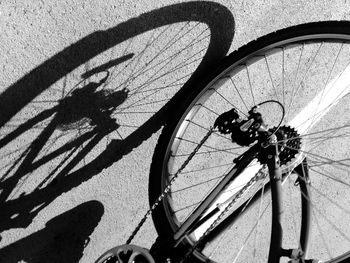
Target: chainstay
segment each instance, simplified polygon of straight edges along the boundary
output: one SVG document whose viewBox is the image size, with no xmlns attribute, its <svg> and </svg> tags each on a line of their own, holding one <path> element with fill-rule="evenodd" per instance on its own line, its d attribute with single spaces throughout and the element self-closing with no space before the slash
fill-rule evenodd
<svg viewBox="0 0 350 263">
<path fill-rule="evenodd" d="M 206 236 L 208 236 L 210 233 L 218 224 L 228 211 L 229 211 L 239 198 L 241 198 L 244 193 L 257 181 L 261 179 L 263 179 L 267 177 L 267 170 L 265 166 L 259 170 L 257 174 L 248 181 L 237 193 L 234 197 L 209 227 L 199 239 L 195 242 L 191 248 L 186 254 L 182 260 L 178 263 L 184 263 L 188 259 L 189 259 L 192 254 L 196 249 L 196 248 L 200 246 Z"/>
<path fill-rule="evenodd" d="M 199 143 L 194 149 L 189 156 L 184 162 L 168 183 L 163 191 L 151 207 L 146 213 L 141 220 L 130 236 L 126 242 L 126 244 L 130 244 L 146 221 L 151 215 L 152 213 L 160 203 L 163 200 L 170 190 L 172 185 L 179 175 L 188 164 L 201 147 L 207 140 L 214 131 L 214 127 L 211 127 L 206 134 Z"/>
</svg>

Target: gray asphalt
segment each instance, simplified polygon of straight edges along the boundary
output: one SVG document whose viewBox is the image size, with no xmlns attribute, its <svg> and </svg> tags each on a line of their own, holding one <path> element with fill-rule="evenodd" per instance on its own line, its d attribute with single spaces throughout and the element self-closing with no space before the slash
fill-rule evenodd
<svg viewBox="0 0 350 263">
<path fill-rule="evenodd" d="M 178 88 L 196 69 L 205 54 L 210 40 L 209 36 L 216 36 L 209 30 L 205 31 L 207 26 L 203 23 L 197 24 L 198 10 L 202 10 L 203 1 L 199 1 L 194 5 L 193 13 L 185 4 L 189 1 L 147 1 L 143 0 L 125 1 L 86 1 L 82 0 L 46 1 L 7 0 L 0 2 L 0 88 L 2 92 L 28 74 L 51 58 L 78 42 L 82 54 L 76 55 L 82 57 L 85 50 L 92 50 L 91 45 L 100 46 L 97 39 L 107 42 L 110 38 L 96 36 L 96 32 L 115 32 L 117 37 L 111 37 L 116 45 L 80 66 L 52 85 L 60 91 L 48 91 L 40 98 L 47 101 L 42 107 L 50 108 L 56 100 L 60 98 L 63 88 L 67 92 L 79 82 L 83 73 L 109 61 L 122 57 L 122 62 L 116 62 L 112 67 L 115 74 L 113 85 L 125 87 L 130 90 L 124 105 L 132 105 L 140 100 L 130 96 L 135 87 L 142 91 L 146 85 L 148 89 L 173 85 L 177 87 L 164 90 L 149 97 L 138 97 L 146 102 L 142 109 L 131 109 L 132 114 L 122 114 L 114 116 L 121 127 L 104 138 L 94 148 L 72 171 L 82 167 L 84 161 L 88 162 L 104 150 L 107 144 L 114 139 L 119 141 L 126 138 L 142 125 L 172 97 Z M 32 218 L 22 225 L 12 224 L 1 233 L 0 247 L 7 253 L 7 261 L 0 262 L 31 262 L 29 258 L 38 256 L 43 251 L 49 253 L 45 244 L 56 244 L 52 240 L 58 237 L 67 220 L 74 217 L 77 228 L 81 222 L 85 222 L 89 228 L 85 234 L 86 240 L 76 241 L 80 251 L 74 260 L 84 263 L 91 262 L 107 249 L 125 242 L 148 208 L 148 176 L 152 155 L 161 129 L 160 125 L 143 137 L 129 149 L 122 149 L 123 155 L 108 168 L 77 183 L 63 190 L 52 198 L 45 199 L 48 203 Z M 227 46 L 226 52 L 230 52 L 258 37 L 282 28 L 306 22 L 316 21 L 350 19 L 350 1 L 304 1 L 286 0 L 263 1 L 224 0 L 212 2 L 221 4 L 220 11 L 208 9 L 206 16 L 212 21 L 216 19 L 233 32 L 223 32 L 222 44 Z M 35 174 L 35 179 L 31 178 L 16 186 L 16 191 L 8 198 L 15 200 L 22 193 L 30 194 L 52 167 L 47 167 Z M 133 243 L 148 248 L 157 237 L 151 220 L 148 220 Z M 190 43 L 190 47 L 163 66 L 161 70 L 167 76 L 163 78 L 151 78 L 163 74 L 155 69 L 144 70 L 154 57 L 160 61 L 168 59 Z M 234 24 L 221 20 L 229 17 L 214 14 L 226 10 L 232 14 Z M 19 121 L 41 110 L 34 107 L 18 117 Z M 185 34 L 176 35 L 183 27 L 195 28 Z M 171 12 L 184 15 L 179 21 L 171 18 Z M 191 63 L 175 72 L 174 67 L 185 64 L 189 57 Z M 175 36 L 181 36 L 174 45 L 167 45 Z M 42 78 L 36 81 L 46 81 L 45 73 L 35 73 Z M 63 227 L 50 228 L 50 223 L 57 224 Z M 41 205 L 39 200 L 29 211 Z M 58 59 L 55 64 L 65 65 Z M 89 215 L 94 215 L 94 220 L 89 219 Z M 23 97 L 28 93 L 22 89 Z M 52 162 L 53 166 L 62 160 Z M 76 52 L 69 57 L 73 60 Z M 36 134 L 28 134 L 26 139 Z M 232 44 L 228 41 L 233 35 Z M 55 142 L 56 148 L 61 143 Z M 193 38 L 200 41 L 194 43 Z M 127 147 L 124 143 L 119 147 Z"/>
</svg>

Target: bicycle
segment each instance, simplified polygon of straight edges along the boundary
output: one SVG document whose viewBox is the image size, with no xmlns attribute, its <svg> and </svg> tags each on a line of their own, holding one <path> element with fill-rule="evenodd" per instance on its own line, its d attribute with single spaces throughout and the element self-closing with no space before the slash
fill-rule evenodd
<svg viewBox="0 0 350 263">
<path fill-rule="evenodd" d="M 348 175 L 350 142 L 347 138 L 350 130 L 349 115 L 349 89 L 350 22 L 329 21 L 299 25 L 277 31 L 262 37 L 242 47 L 228 56 L 207 78 L 189 93 L 164 128 L 157 144 L 151 165 L 149 182 L 150 208 L 126 243 L 108 251 L 96 262 L 207 262 L 264 262 L 275 263 L 285 259 L 292 262 L 348 262 L 350 255 L 346 219 L 350 214 L 347 208 L 349 191 Z M 147 218 L 151 215 L 159 236 L 150 251 L 131 245 L 132 240 Z M 287 192 L 293 205 L 286 221 L 283 211 L 282 194 Z M 311 216 L 318 232 L 310 240 Z M 292 242 L 289 236 L 282 234 L 287 228 L 288 232 L 296 232 Z M 271 200 L 265 194 L 271 190 Z M 264 236 L 258 241 L 258 231 Z M 299 202 L 298 212 L 293 206 Z M 296 214 L 300 219 L 292 222 Z"/>
</svg>

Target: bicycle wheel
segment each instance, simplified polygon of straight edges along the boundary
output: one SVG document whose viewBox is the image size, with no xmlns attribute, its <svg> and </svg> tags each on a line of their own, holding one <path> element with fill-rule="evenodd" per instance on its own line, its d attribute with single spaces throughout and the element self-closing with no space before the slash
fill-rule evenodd
<svg viewBox="0 0 350 263">
<path fill-rule="evenodd" d="M 312 199 L 302 191 L 301 198 L 310 204 L 313 217 L 312 231 L 307 258 L 318 259 L 329 262 L 348 251 L 350 238 L 348 201 L 350 196 L 349 186 L 350 128 L 350 87 L 350 23 L 330 21 L 300 25 L 274 32 L 248 44 L 234 52 L 219 65 L 216 70 L 184 99 L 162 132 L 155 150 L 151 167 L 149 184 L 150 204 L 154 202 L 174 175 L 178 175 L 165 198 L 153 214 L 154 224 L 160 236 L 173 235 L 210 191 L 234 164 L 233 160 L 248 148 L 236 144 L 227 136 L 214 132 L 198 151 L 194 151 L 219 115 L 233 108 L 237 109 L 242 119 L 246 118 L 250 109 L 257 104 L 271 100 L 279 101 L 284 107 L 286 112 L 280 129 L 290 132 L 290 136 L 278 142 L 299 142 L 292 145 L 285 145 L 279 157 L 284 159 L 283 171 L 286 176 L 285 201 L 289 201 L 282 220 L 285 233 L 282 248 L 295 248 L 308 240 L 299 230 L 302 220 L 306 215 L 300 215 L 300 195 L 295 187 L 290 186 L 297 182 L 306 182 L 305 178 L 300 178 L 300 173 L 294 176 L 293 170 L 306 156 L 311 184 L 310 190 Z M 249 205 L 250 209 L 239 215 L 229 226 L 224 237 L 211 241 L 197 256 L 203 262 L 208 259 L 215 262 L 266 262 L 269 253 L 268 245 L 270 238 L 271 224 L 269 199 L 262 194 L 260 198 Z M 281 115 L 274 106 L 265 105 L 260 110 L 267 126 L 274 127 Z M 250 187 L 237 207 L 250 201 L 258 189 L 264 190 L 264 182 Z M 242 181 L 234 180 L 232 186 L 226 190 L 232 196 L 250 180 L 247 175 Z M 183 242 L 190 246 L 196 242 L 203 232 L 191 234 Z M 178 171 L 188 157 L 193 151 L 195 155 L 180 173 Z"/>
</svg>

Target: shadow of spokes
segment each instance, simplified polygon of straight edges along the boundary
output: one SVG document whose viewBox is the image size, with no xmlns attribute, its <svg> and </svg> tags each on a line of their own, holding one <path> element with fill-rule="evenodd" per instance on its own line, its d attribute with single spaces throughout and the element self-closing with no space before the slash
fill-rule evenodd
<svg viewBox="0 0 350 263">
<path fill-rule="evenodd" d="M 61 153 L 78 149 L 73 158 L 59 166 L 59 173 L 54 176 L 55 178 L 45 185 L 32 191 L 13 198 L 8 198 L 18 184 L 28 176 L 28 171 L 32 171 L 37 158 L 52 133 L 59 127 L 64 130 L 63 122 L 50 122 L 23 153 L 14 166 L 14 177 L 0 175 L 4 179 L 0 183 L 1 190 L 0 197 L 1 202 L 0 207 L 0 231 L 8 229 L 28 226 L 37 214 L 59 196 L 93 177 L 109 166 L 121 159 L 162 127 L 176 107 L 187 94 L 197 88 L 203 77 L 212 70 L 216 63 L 224 57 L 230 48 L 234 33 L 234 21 L 231 13 L 227 8 L 217 3 L 202 1 L 196 1 L 172 5 L 155 10 L 129 20 L 105 31 L 98 31 L 87 36 L 58 53 L 30 72 L 5 90 L 0 96 L 0 127 L 6 128 L 6 124 L 33 100 L 55 83 L 80 66 L 105 51 L 127 40 L 144 33 L 168 25 L 191 21 L 204 24 L 210 29 L 210 41 L 204 55 L 195 70 L 182 86 L 180 90 L 159 110 L 124 138 L 110 140 L 105 150 L 92 160 L 77 169 L 76 167 L 109 132 L 95 127 L 77 137 L 75 141 L 62 145 L 59 149 L 41 157 L 36 164 L 51 162 Z M 87 78 L 99 72 L 104 71 L 128 60 L 132 60 L 134 56 L 129 54 L 116 60 L 112 59 L 107 63 L 86 71 L 81 77 Z M 24 125 L 23 132 L 33 126 L 35 122 L 55 114 L 49 110 L 36 116 Z M 9 141 L 15 141 L 17 136 L 13 136 Z M 76 145 L 85 143 L 83 147 L 76 147 Z M 125 105 L 125 100 L 121 99 L 121 104 Z M 0 139 L 0 145 L 5 143 Z"/>
</svg>

